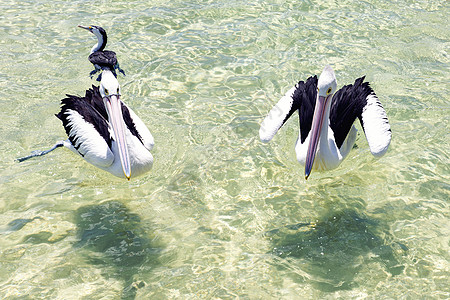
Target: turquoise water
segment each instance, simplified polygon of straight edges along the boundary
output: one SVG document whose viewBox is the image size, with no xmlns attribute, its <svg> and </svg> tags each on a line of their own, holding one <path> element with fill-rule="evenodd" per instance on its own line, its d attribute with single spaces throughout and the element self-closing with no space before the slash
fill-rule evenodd
<svg viewBox="0 0 450 300">
<path fill-rule="evenodd" d="M 384 1 L 368 2 L 346 1 L 153 1 L 4 1 L 0 2 L 0 136 L 0 295 L 2 299 L 327 299 L 449 299 L 449 275 L 449 80 L 449 1 Z M 260 143 L 258 136 L 259 124 L 278 99 L 299 80 L 320 72 L 325 64 L 332 64 L 340 87 L 365 74 L 387 111 L 393 134 L 390 150 L 379 160 L 372 157 L 361 129 L 354 149 L 339 168 L 325 173 L 315 172 L 305 182 L 302 168 L 296 161 L 294 147 L 298 131 L 298 120 L 290 120 L 269 145 Z M 87 75 L 92 69 L 87 59 L 95 38 L 76 25 L 101 24 L 109 33 L 108 49 L 115 50 L 127 77 L 119 76 L 124 101 L 137 112 L 155 136 L 153 171 L 128 183 L 90 165 L 66 149 L 59 149 L 46 156 L 18 164 L 14 159 L 37 149 L 47 149 L 66 135 L 55 114 L 65 93 L 82 94 L 94 82 Z"/>
</svg>

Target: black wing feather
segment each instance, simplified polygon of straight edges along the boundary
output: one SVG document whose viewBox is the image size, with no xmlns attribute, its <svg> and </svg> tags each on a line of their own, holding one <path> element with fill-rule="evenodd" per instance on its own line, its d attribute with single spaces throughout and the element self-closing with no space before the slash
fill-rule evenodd
<svg viewBox="0 0 450 300">
<path fill-rule="evenodd" d="M 144 144 L 142 138 L 136 128 L 135 124 L 132 119 L 127 106 L 122 102 L 121 109 L 122 107 L 122 113 L 124 121 L 127 127 L 133 135 L 137 137 L 141 142 L 143 144 Z"/>
<path fill-rule="evenodd" d="M 364 82 L 365 76 L 356 79 L 354 84 L 347 85 L 343 87 L 334 94 L 330 112 L 330 126 L 333 131 L 337 147 L 340 148 L 345 140 L 356 118 L 360 118 L 363 110 L 367 103 L 367 96 L 373 92 L 373 91 L 368 82 Z"/>
<path fill-rule="evenodd" d="M 316 100 L 317 94 L 317 85 L 318 81 L 317 76 L 311 76 L 305 82 L 301 81 L 297 84 L 298 87 L 295 91 L 293 95 L 294 102 L 299 104 L 295 106 L 298 108 L 299 112 L 300 132 L 301 142 L 303 144 L 311 129 Z"/>
<path fill-rule="evenodd" d="M 97 51 L 90 54 L 88 60 L 93 64 L 99 65 L 101 67 L 107 67 L 113 70 L 117 64 L 117 60 L 116 53 L 112 51 L 106 50 L 104 51 Z"/>
<path fill-rule="evenodd" d="M 61 111 L 56 116 L 61 120 L 71 143 L 76 148 L 78 137 L 74 136 L 70 136 L 70 134 L 72 127 L 70 120 L 68 119 L 69 115 L 67 112 L 71 110 L 78 112 L 86 122 L 92 124 L 109 146 L 110 148 L 112 140 L 109 131 L 109 125 L 107 119 L 108 118 L 106 110 L 104 106 L 102 98 L 99 92 L 99 88 L 92 85 L 92 89 L 86 90 L 86 93 L 85 97 L 81 97 L 72 95 L 65 95 L 68 97 L 61 100 Z"/>
</svg>

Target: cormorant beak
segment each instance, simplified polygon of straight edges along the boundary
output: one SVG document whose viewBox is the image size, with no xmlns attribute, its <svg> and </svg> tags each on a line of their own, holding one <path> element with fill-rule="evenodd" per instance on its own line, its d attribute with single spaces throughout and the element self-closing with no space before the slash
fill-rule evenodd
<svg viewBox="0 0 450 300">
<path fill-rule="evenodd" d="M 126 178 L 130 181 L 131 173 L 131 166 L 125 132 L 126 126 L 123 117 L 121 103 L 119 94 L 104 97 L 103 100 L 109 117 L 109 121 L 114 133 L 114 138 L 117 144 L 120 159 L 123 171 Z"/>
<path fill-rule="evenodd" d="M 92 32 L 92 27 L 90 26 L 86 26 L 78 25 L 78 27 L 89 31 Z"/>
<path fill-rule="evenodd" d="M 327 96 L 317 96 L 313 119 L 310 134 L 310 138 L 306 157 L 305 170 L 305 179 L 308 179 L 313 167 L 315 157 L 317 150 L 318 143 L 320 139 L 320 135 L 322 128 L 327 105 L 327 102 L 331 100 L 332 96 L 331 94 Z"/>
</svg>

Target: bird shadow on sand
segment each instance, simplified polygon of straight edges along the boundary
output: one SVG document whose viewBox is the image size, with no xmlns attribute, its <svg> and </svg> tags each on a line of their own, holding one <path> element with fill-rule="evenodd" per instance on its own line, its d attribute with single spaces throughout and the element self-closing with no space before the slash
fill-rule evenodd
<svg viewBox="0 0 450 300">
<path fill-rule="evenodd" d="M 354 280 L 358 273 L 362 271 L 365 264 L 381 264 L 384 271 L 389 273 L 393 276 L 400 274 L 404 268 L 399 262 L 397 258 L 408 250 L 405 246 L 399 243 L 387 241 L 389 235 L 383 229 L 379 222 L 359 214 L 355 210 L 347 209 L 331 213 L 314 222 L 290 225 L 267 232 L 266 236 L 272 243 L 272 253 L 285 261 L 282 268 L 286 268 L 287 273 L 296 274 L 296 280 L 311 282 L 315 289 L 325 292 L 332 292 L 340 290 L 350 290 L 356 286 Z"/>
<path fill-rule="evenodd" d="M 88 262 L 94 265 L 98 265 L 103 271 L 103 276 L 110 277 L 121 280 L 124 284 L 121 299 L 134 299 L 138 289 L 146 286 L 145 282 L 137 279 L 140 272 L 154 268 L 159 265 L 158 258 L 162 249 L 160 245 L 157 245 L 149 230 L 144 227 L 139 216 L 131 212 L 123 203 L 116 201 L 109 201 L 101 204 L 85 206 L 78 209 L 75 214 L 75 222 L 77 226 L 77 235 L 79 240 L 75 245 L 76 248 L 82 248 L 87 258 Z"/>
</svg>

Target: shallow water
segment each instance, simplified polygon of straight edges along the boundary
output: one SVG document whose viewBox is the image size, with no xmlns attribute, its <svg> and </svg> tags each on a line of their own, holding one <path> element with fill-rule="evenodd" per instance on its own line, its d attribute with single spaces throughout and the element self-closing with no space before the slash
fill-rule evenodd
<svg viewBox="0 0 450 300">
<path fill-rule="evenodd" d="M 122 1 L 5 1 L 1 1 L 0 36 L 1 71 L 0 76 L 0 165 L 0 296 L 4 299 L 164 299 L 171 298 L 194 299 L 278 299 L 351 298 L 388 299 L 449 299 L 449 101 L 449 5 L 447 1 L 377 1 L 372 3 L 348 1 L 257 1 L 250 4 L 240 1 Z M 325 64 L 332 64 L 340 87 L 365 74 L 387 111 L 393 134 L 390 150 L 380 159 L 372 158 L 360 126 L 356 146 L 338 169 L 324 173 L 316 172 L 305 182 L 302 167 L 296 162 L 294 148 L 298 130 L 296 117 L 289 121 L 269 145 L 259 142 L 258 126 L 273 104 L 298 81 L 320 72 Z M 64 148 L 42 157 L 17 164 L 14 159 L 37 149 L 47 149 L 66 135 L 55 114 L 65 93 L 82 94 L 93 82 L 87 75 L 92 69 L 86 58 L 94 42 L 93 36 L 75 26 L 79 24 L 99 24 L 109 32 L 108 49 L 115 50 L 127 77 L 119 76 L 124 101 L 137 112 L 155 136 L 153 171 L 128 183 L 90 165 Z"/>
</svg>

